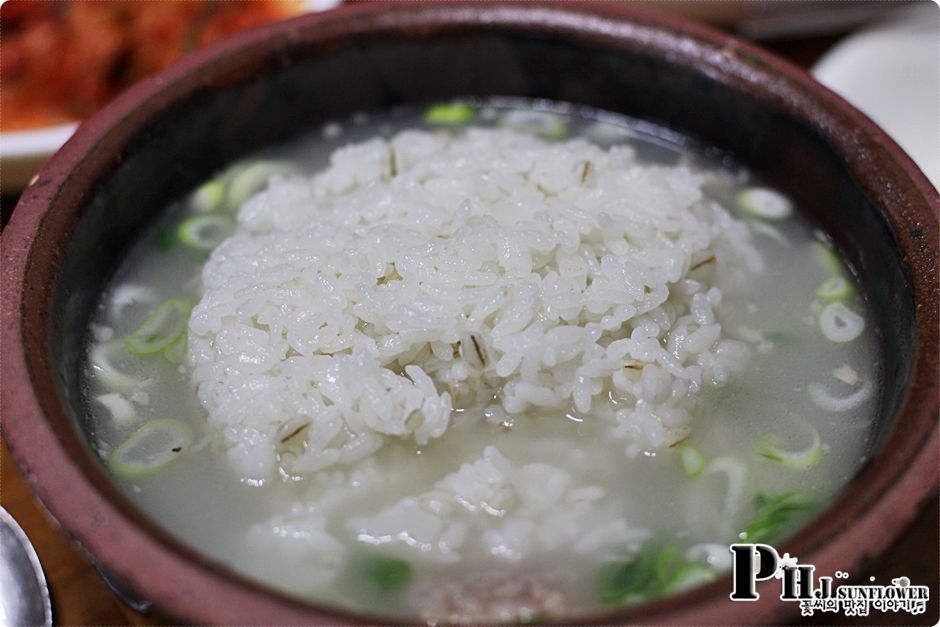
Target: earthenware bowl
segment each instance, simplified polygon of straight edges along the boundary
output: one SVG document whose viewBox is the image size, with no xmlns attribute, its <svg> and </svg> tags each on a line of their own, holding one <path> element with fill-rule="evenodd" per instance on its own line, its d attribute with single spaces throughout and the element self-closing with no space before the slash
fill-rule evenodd
<svg viewBox="0 0 940 627">
<path fill-rule="evenodd" d="M 886 548 L 938 486 L 937 415 L 937 193 L 883 131 L 801 71 L 752 46 L 698 26 L 615 3 L 448 2 L 408 4 L 360 4 L 264 27 L 192 56 L 157 77 L 140 84 L 83 124 L 26 190 L 3 237 L 3 435 L 39 498 L 63 527 L 115 578 L 168 615 L 187 623 L 332 624 L 383 619 L 339 612 L 285 597 L 232 572 L 189 549 L 144 517 L 111 483 L 81 435 L 86 426 L 80 374 L 83 342 L 96 299 L 131 241 L 169 203 L 228 162 L 350 112 L 469 96 L 507 95 L 575 102 L 650 120 L 732 154 L 791 195 L 832 238 L 859 277 L 869 297 L 884 356 L 884 382 L 873 458 L 818 520 L 780 547 L 824 572 L 853 571 Z M 796 604 L 782 604 L 772 584 L 757 587 L 762 599 L 748 604 L 729 602 L 730 576 L 675 598 L 567 621 L 720 624 L 779 622 Z"/>
</svg>

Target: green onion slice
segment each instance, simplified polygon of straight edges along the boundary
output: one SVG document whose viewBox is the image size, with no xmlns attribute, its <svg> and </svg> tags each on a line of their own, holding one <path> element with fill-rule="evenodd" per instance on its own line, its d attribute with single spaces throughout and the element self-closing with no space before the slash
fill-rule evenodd
<svg viewBox="0 0 940 627">
<path fill-rule="evenodd" d="M 125 346 L 130 353 L 138 355 L 146 355 L 161 352 L 175 342 L 185 331 L 191 310 L 191 304 L 187 300 L 178 298 L 165 301 L 149 314 L 142 324 L 125 339 Z"/>
<path fill-rule="evenodd" d="M 859 406 L 870 397 L 872 390 L 871 382 L 863 381 L 856 389 L 847 395 L 840 397 L 832 395 L 821 382 L 816 382 L 810 383 L 808 387 L 808 393 L 812 401 L 821 408 L 827 411 L 840 413 L 852 410 Z"/>
<path fill-rule="evenodd" d="M 642 548 L 639 553 L 625 561 L 608 563 L 601 568 L 598 574 L 596 585 L 600 602 L 607 604 L 620 604 L 635 600 L 653 596 L 661 592 L 662 583 L 660 578 L 672 555 L 670 547 L 661 551 L 657 548 L 647 545 Z"/>
<path fill-rule="evenodd" d="M 225 197 L 225 183 L 218 178 L 209 181 L 203 184 L 193 192 L 190 201 L 191 206 L 195 211 L 203 213 L 210 212 L 217 210 L 221 207 Z"/>
<path fill-rule="evenodd" d="M 747 468 L 743 462 L 733 457 L 725 456 L 711 460 L 706 466 L 703 475 L 707 476 L 718 473 L 726 475 L 728 486 L 723 511 L 726 518 L 732 518 L 736 512 L 746 486 Z"/>
<path fill-rule="evenodd" d="M 654 598 L 683 590 L 715 578 L 715 573 L 705 566 L 689 563 L 675 546 L 668 546 L 661 548 L 654 544 L 646 544 L 638 553 L 628 560 L 605 564 L 600 570 L 595 584 L 601 602 L 607 604 L 621 604 L 637 600 Z"/>
<path fill-rule="evenodd" d="M 692 478 L 700 476 L 704 472 L 706 465 L 706 458 L 698 449 L 691 445 L 684 443 L 678 446 L 678 450 L 682 466 L 686 476 Z"/>
<path fill-rule="evenodd" d="M 747 220 L 748 224 L 751 228 L 754 231 L 776 241 L 782 245 L 788 245 L 789 243 L 785 235 L 777 228 L 767 223 L 756 220 Z"/>
<path fill-rule="evenodd" d="M 828 301 L 838 301 L 843 300 L 851 294 L 851 285 L 843 276 L 833 276 L 826 280 L 816 288 L 815 293 L 818 297 Z"/>
<path fill-rule="evenodd" d="M 794 339 L 792 334 L 785 331 L 772 331 L 764 333 L 764 338 L 769 341 L 774 343 L 776 345 L 788 345 L 793 343 Z"/>
<path fill-rule="evenodd" d="M 187 334 L 183 333 L 180 337 L 163 351 L 163 355 L 170 363 L 179 364 L 183 363 L 186 358 L 188 344 L 187 341 Z"/>
<path fill-rule="evenodd" d="M 156 246 L 160 252 L 167 252 L 172 249 L 175 244 L 175 242 L 170 232 L 162 228 L 157 235 L 156 240 Z"/>
<path fill-rule="evenodd" d="M 861 334 L 865 327 L 865 321 L 863 317 L 857 314 L 840 302 L 834 302 L 825 306 L 820 313 L 818 321 L 820 329 L 827 339 L 837 343 L 846 343 L 854 340 Z"/>
<path fill-rule="evenodd" d="M 562 117 L 553 113 L 541 111 L 513 110 L 503 115 L 500 120 L 500 126 L 520 131 L 534 134 L 547 139 L 562 139 L 568 135 L 568 125 Z"/>
<path fill-rule="evenodd" d="M 231 234 L 234 230 L 234 223 L 228 218 L 216 215 L 201 215 L 192 217 L 182 222 L 177 229 L 177 236 L 186 245 L 199 250 L 208 251 L 213 249 Z"/>
<path fill-rule="evenodd" d="M 271 178 L 276 175 L 289 175 L 298 173 L 297 167 L 289 162 L 272 160 L 263 160 L 254 162 L 234 165 L 226 174 L 226 178 L 229 179 L 224 206 L 228 211 L 236 211 L 248 200 L 256 194 L 266 188 Z"/>
<path fill-rule="evenodd" d="M 89 360 L 94 377 L 112 390 L 129 391 L 142 385 L 145 381 L 121 371 L 116 365 L 120 363 L 122 357 L 127 359 L 125 343 L 118 340 L 94 345 L 89 352 Z"/>
<path fill-rule="evenodd" d="M 781 438 L 775 434 L 764 436 L 757 441 L 756 448 L 757 453 L 768 460 L 781 463 L 784 467 L 796 470 L 805 470 L 817 464 L 822 457 L 826 449 L 819 433 L 815 428 L 806 425 L 811 434 L 810 443 L 804 448 L 797 450 L 784 449 L 781 445 Z"/>
<path fill-rule="evenodd" d="M 794 516 L 809 509 L 808 504 L 803 501 L 796 492 L 790 491 L 772 497 L 762 494 L 756 495 L 754 500 L 755 514 L 752 520 L 738 536 L 740 540 L 748 542 L 763 542 L 779 536 L 780 532 Z"/>
<path fill-rule="evenodd" d="M 358 568 L 361 574 L 372 586 L 385 593 L 395 592 L 408 584 L 413 576 L 413 570 L 410 563 L 402 559 L 380 556 L 370 556 L 362 561 Z"/>
<path fill-rule="evenodd" d="M 813 251 L 819 262 L 827 271 L 831 276 L 841 276 L 844 270 L 844 266 L 830 246 L 822 242 L 817 241 L 812 244 Z"/>
<path fill-rule="evenodd" d="M 452 125 L 466 123 L 472 118 L 475 112 L 473 107 L 467 104 L 461 103 L 453 103 L 449 104 L 439 104 L 431 106 L 424 114 L 425 123 L 437 125 Z"/>
<path fill-rule="evenodd" d="M 113 392 L 96 396 L 95 400 L 102 405 L 111 413 L 113 422 L 118 425 L 129 426 L 136 416 L 136 412 L 132 404 L 119 393 Z"/>
<path fill-rule="evenodd" d="M 713 581 L 717 578 L 716 574 L 711 568 L 696 564 L 684 564 L 672 575 L 672 579 L 664 591 L 667 594 L 672 594 L 687 590 L 702 584 Z"/>
<path fill-rule="evenodd" d="M 736 198 L 738 206 L 744 211 L 750 214 L 763 219 L 780 220 L 789 217 L 792 213 L 793 208 L 790 199 L 771 189 L 759 187 L 754 187 L 740 191 Z"/>
<path fill-rule="evenodd" d="M 147 422 L 138 429 L 109 456 L 108 467 L 117 474 L 126 477 L 141 477 L 153 473 L 173 461 L 192 444 L 193 438 L 191 428 L 184 422 L 172 419 L 161 419 Z"/>
</svg>

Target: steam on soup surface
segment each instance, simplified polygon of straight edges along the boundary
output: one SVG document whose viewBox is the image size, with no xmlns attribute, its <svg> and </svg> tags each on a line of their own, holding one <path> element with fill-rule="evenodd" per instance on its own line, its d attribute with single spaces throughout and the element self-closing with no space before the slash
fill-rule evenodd
<svg viewBox="0 0 940 627">
<path fill-rule="evenodd" d="M 852 276 L 785 196 L 756 184 L 742 169 L 710 160 L 679 136 L 609 114 L 559 106 L 539 110 L 530 103 L 492 101 L 359 116 L 229 168 L 175 205 L 132 249 L 104 295 L 90 334 L 87 386 L 96 450 L 133 501 L 185 541 L 233 568 L 303 597 L 343 606 L 433 621 L 514 621 L 571 614 L 668 595 L 716 578 L 729 565 L 731 541 L 777 542 L 804 523 L 837 492 L 864 460 L 877 395 L 879 359 L 862 296 Z"/>
</svg>

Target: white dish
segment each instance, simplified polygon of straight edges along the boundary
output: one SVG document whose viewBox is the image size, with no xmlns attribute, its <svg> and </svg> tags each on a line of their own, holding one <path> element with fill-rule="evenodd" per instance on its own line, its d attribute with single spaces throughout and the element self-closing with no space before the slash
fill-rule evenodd
<svg viewBox="0 0 940 627">
<path fill-rule="evenodd" d="M 812 72 L 819 81 L 845 98 L 883 128 L 915 161 L 935 187 L 940 187 L 940 7 L 931 1 L 897 10 L 888 20 L 864 30 L 839 43 L 817 63 Z"/>
<path fill-rule="evenodd" d="M 0 187 L 3 193 L 16 192 L 26 187 L 33 176 L 47 159 L 71 136 L 78 123 L 71 123 L 33 130 L 0 132 Z"/>
</svg>

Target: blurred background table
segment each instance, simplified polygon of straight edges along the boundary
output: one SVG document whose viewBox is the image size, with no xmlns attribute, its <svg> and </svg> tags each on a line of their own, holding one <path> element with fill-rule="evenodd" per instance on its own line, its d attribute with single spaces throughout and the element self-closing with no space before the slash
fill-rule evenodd
<svg viewBox="0 0 940 627">
<path fill-rule="evenodd" d="M 4 446 L 0 445 L 0 503 L 15 517 L 34 543 L 51 589 L 54 619 L 59 625 L 118 625 L 148 621 L 126 608 L 112 592 L 82 551 L 60 531 L 35 499 Z M 732 2 L 666 2 L 646 3 L 675 11 L 760 40 L 760 44 L 801 67 L 809 68 L 852 29 L 883 14 L 886 7 L 897 3 L 850 2 L 838 3 L 816 3 L 831 8 L 842 5 L 842 17 L 835 11 L 817 12 L 818 24 L 807 24 L 804 18 L 787 11 L 759 12 L 754 6 L 769 3 Z M 940 586 L 940 503 L 936 496 L 926 504 L 918 517 L 879 561 L 852 575 L 850 583 L 868 582 L 872 576 L 875 584 L 888 584 L 893 577 L 908 576 L 914 585 L 927 585 L 932 591 L 927 613 L 918 617 L 900 613 L 883 613 L 873 610 L 871 616 L 850 618 L 841 615 L 825 614 L 809 619 L 794 618 L 799 625 L 851 625 L 902 624 L 933 625 L 937 622 Z M 5 192 L 0 199 L 0 213 L 4 226 L 13 212 L 18 196 Z"/>
</svg>

